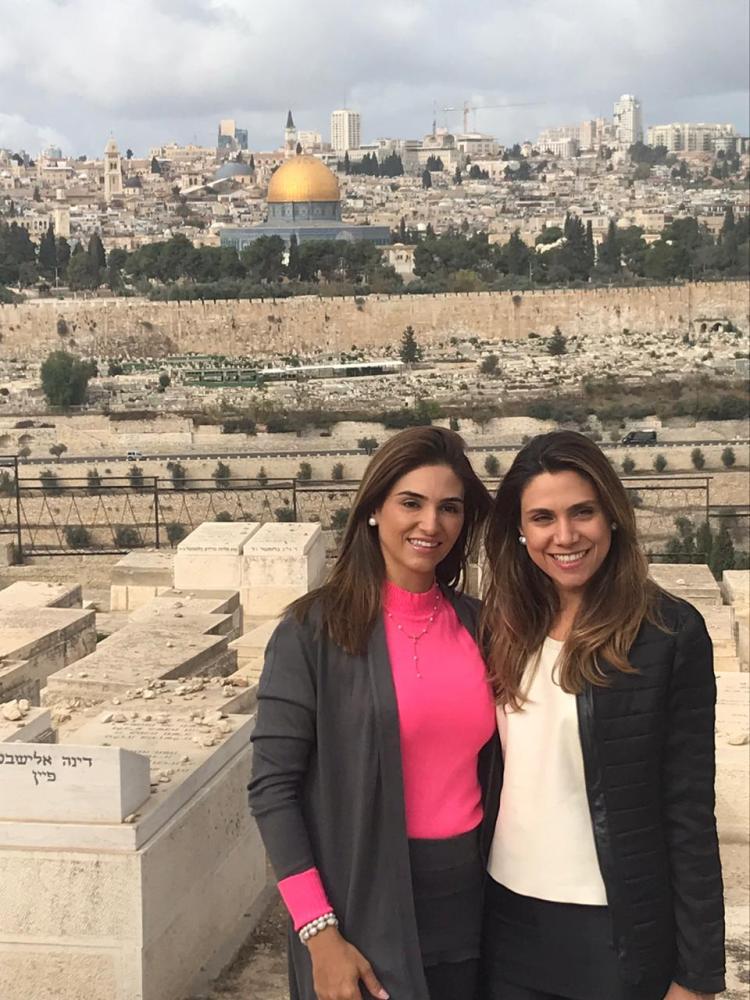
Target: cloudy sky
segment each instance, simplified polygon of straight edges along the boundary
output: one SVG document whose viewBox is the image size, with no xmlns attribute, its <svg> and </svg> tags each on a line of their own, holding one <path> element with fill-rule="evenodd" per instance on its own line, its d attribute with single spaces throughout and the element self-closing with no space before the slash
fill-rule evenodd
<svg viewBox="0 0 750 1000">
<path fill-rule="evenodd" d="M 636 93 L 642 101 L 646 124 L 680 120 L 731 122 L 748 134 L 748 0 L 437 0 L 271 0 L 0 0 L 0 147 L 25 148 L 33 154 L 52 141 L 69 153 L 99 155 L 109 135 L 139 154 L 164 141 L 214 143 L 218 118 L 232 117 L 249 129 L 251 148 L 271 149 L 280 143 L 287 108 L 292 107 L 298 127 L 322 131 L 327 139 L 330 110 L 344 105 L 361 111 L 364 141 L 381 136 L 421 136 L 430 129 L 434 101 L 438 108 L 438 123 L 460 129 L 463 101 L 484 107 L 469 124 L 509 142 L 535 136 L 540 128 L 612 112 L 612 101 L 623 92 Z"/>
</svg>

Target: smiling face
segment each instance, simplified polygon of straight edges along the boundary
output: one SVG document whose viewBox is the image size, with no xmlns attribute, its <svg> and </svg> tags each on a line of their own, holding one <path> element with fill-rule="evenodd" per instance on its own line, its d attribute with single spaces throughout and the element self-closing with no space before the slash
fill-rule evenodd
<svg viewBox="0 0 750 1000">
<path fill-rule="evenodd" d="M 374 513 L 377 523 L 378 538 L 385 563 L 387 578 L 396 585 L 412 592 L 423 592 L 429 589 L 435 579 L 435 568 L 449 553 L 458 539 L 464 523 L 464 488 L 461 480 L 449 466 L 420 466 L 397 480 L 382 505 Z"/>
<path fill-rule="evenodd" d="M 573 471 L 543 472 L 530 480 L 521 495 L 521 517 L 520 532 L 525 536 L 528 556 L 553 582 L 563 603 L 581 597 L 586 585 L 603 563 L 610 549 L 612 533 L 609 519 L 604 511 L 594 486 L 585 478 Z"/>
</svg>

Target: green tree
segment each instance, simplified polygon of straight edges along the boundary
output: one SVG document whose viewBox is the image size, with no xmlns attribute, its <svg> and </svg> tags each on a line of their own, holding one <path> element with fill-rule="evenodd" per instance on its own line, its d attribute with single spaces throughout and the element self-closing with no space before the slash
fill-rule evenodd
<svg viewBox="0 0 750 1000">
<path fill-rule="evenodd" d="M 484 466 L 487 475 L 493 478 L 498 477 L 500 472 L 500 462 L 496 455 L 490 454 L 485 457 Z"/>
<path fill-rule="evenodd" d="M 415 332 L 411 325 L 408 325 L 403 333 L 399 353 L 400 358 L 406 365 L 420 361 L 423 356 L 423 351 L 417 341 Z"/>
<path fill-rule="evenodd" d="M 358 448 L 362 449 L 368 456 L 372 455 L 379 445 L 378 439 L 368 436 L 359 439 L 357 444 Z"/>
<path fill-rule="evenodd" d="M 106 268 L 106 254 L 99 234 L 95 232 L 90 236 L 88 244 L 88 255 L 91 261 L 92 265 L 96 270 L 97 274 Z"/>
<path fill-rule="evenodd" d="M 86 401 L 88 383 L 93 371 L 90 362 L 82 361 L 66 351 L 53 351 L 41 365 L 41 376 L 42 388 L 49 404 L 53 406 L 64 407 L 80 405 Z"/>
<path fill-rule="evenodd" d="M 302 461 L 299 465 L 297 475 L 297 479 L 301 481 L 308 481 L 312 479 L 312 467 L 310 463 L 306 461 Z"/>
<path fill-rule="evenodd" d="M 559 327 L 555 326 L 553 333 L 547 344 L 548 353 L 553 356 L 561 356 L 567 353 L 567 339 L 562 333 Z"/>
<path fill-rule="evenodd" d="M 453 180 L 456 185 L 462 185 L 462 173 L 460 167 L 457 165 L 455 169 L 454 176 Z"/>
<path fill-rule="evenodd" d="M 166 372 L 161 372 L 158 381 L 159 387 L 163 392 L 171 383 L 171 379 L 170 375 Z"/>
<path fill-rule="evenodd" d="M 38 257 L 38 264 L 40 272 L 46 277 L 54 279 L 57 266 L 57 250 L 54 230 L 54 226 L 50 223 L 42 237 L 39 244 Z"/>
<path fill-rule="evenodd" d="M 330 525 L 332 529 L 338 533 L 343 531 L 346 526 L 350 512 L 349 508 L 342 507 L 332 511 L 330 518 Z"/>
<path fill-rule="evenodd" d="M 698 553 L 702 554 L 706 563 L 710 564 L 713 547 L 714 537 L 707 519 L 699 524 L 696 534 L 696 548 Z"/>
<path fill-rule="evenodd" d="M 426 168 L 421 175 L 421 182 L 423 189 L 430 189 L 432 186 L 432 180 L 430 171 Z"/>
<path fill-rule="evenodd" d="M 256 478 L 261 486 L 265 486 L 267 483 L 269 478 L 264 467 L 265 466 L 261 466 L 258 473 Z"/>
<path fill-rule="evenodd" d="M 709 567 L 715 578 L 720 580 L 725 570 L 734 568 L 735 560 L 735 549 L 726 524 L 722 524 L 717 536 L 713 541 L 709 563 Z"/>
<path fill-rule="evenodd" d="M 274 509 L 274 514 L 278 522 L 296 522 L 296 516 L 292 507 L 285 506 Z"/>
<path fill-rule="evenodd" d="M 344 466 L 342 462 L 338 462 L 333 465 L 331 472 L 331 479 L 335 481 L 343 481 L 344 477 Z"/>
<path fill-rule="evenodd" d="M 449 418 L 449 428 L 451 431 L 458 432 L 460 431 L 460 421 L 458 417 L 452 414 Z"/>
<path fill-rule="evenodd" d="M 498 369 L 499 359 L 496 354 L 492 353 L 485 357 L 480 364 L 480 373 L 494 377 L 500 374 Z"/>
<path fill-rule="evenodd" d="M 636 463 L 630 456 L 626 455 L 623 459 L 621 464 L 622 466 L 623 472 L 626 476 L 630 476 L 634 471 L 636 467 Z"/>
<path fill-rule="evenodd" d="M 118 525 L 115 530 L 114 539 L 117 548 L 129 550 L 138 547 L 142 545 L 142 540 L 137 529 L 131 525 Z"/>
<path fill-rule="evenodd" d="M 62 454 L 68 450 L 66 445 L 61 443 L 52 445 L 49 449 L 49 453 L 54 456 L 59 458 Z"/>
<path fill-rule="evenodd" d="M 75 248 L 70 258 L 67 268 L 67 281 L 71 289 L 75 291 L 86 290 L 92 290 L 98 287 L 100 283 L 100 274 L 91 257 L 83 251 L 80 242 Z"/>
<path fill-rule="evenodd" d="M 286 269 L 289 280 L 295 281 L 299 279 L 300 275 L 300 256 L 297 236 L 293 233 L 290 238 L 288 257 Z"/>
<path fill-rule="evenodd" d="M 57 277 L 59 281 L 64 281 L 68 279 L 66 277 L 68 264 L 71 256 L 71 252 L 70 245 L 65 237 L 58 236 L 56 240 L 56 257 Z"/>
<path fill-rule="evenodd" d="M 162 172 L 161 166 L 155 155 L 151 158 L 150 169 L 151 174 L 161 174 Z"/>
<path fill-rule="evenodd" d="M 736 457 L 734 450 L 731 446 L 726 446 L 721 453 L 721 462 L 726 469 L 729 469 L 735 465 Z"/>
<path fill-rule="evenodd" d="M 667 467 L 668 462 L 666 458 L 663 454 L 659 453 L 655 457 L 653 461 L 653 467 L 657 473 L 662 473 Z"/>
<path fill-rule="evenodd" d="M 230 480 L 231 474 L 229 465 L 219 460 L 212 474 L 212 477 L 217 487 L 226 486 Z"/>
<path fill-rule="evenodd" d="M 697 447 L 692 449 L 691 454 L 691 460 L 693 467 L 697 470 L 702 470 L 705 465 L 705 456 L 700 448 Z"/>
</svg>

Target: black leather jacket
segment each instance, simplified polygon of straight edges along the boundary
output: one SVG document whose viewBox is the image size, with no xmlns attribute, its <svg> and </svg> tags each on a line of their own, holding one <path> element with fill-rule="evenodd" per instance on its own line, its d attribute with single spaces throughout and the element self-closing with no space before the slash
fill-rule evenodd
<svg viewBox="0 0 750 1000">
<path fill-rule="evenodd" d="M 625 980 L 631 982 L 667 976 L 691 991 L 711 993 L 724 990 L 724 923 L 723 890 L 714 809 L 714 725 L 716 690 L 711 642 L 702 617 L 693 606 L 664 594 L 661 600 L 661 615 L 668 632 L 644 623 L 630 652 L 630 662 L 639 672 L 628 675 L 607 666 L 608 687 L 591 686 L 578 696 L 578 716 L 588 795 L 597 851 L 613 923 L 615 944 Z"/>
</svg>

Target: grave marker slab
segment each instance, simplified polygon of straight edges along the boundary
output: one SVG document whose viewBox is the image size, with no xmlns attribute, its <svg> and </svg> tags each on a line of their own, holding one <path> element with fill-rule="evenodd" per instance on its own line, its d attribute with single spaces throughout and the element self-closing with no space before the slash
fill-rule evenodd
<svg viewBox="0 0 750 1000">
<path fill-rule="evenodd" d="M 197 590 L 239 590 L 241 586 L 242 553 L 244 544 L 259 530 L 260 524 L 253 522 L 204 522 L 178 544 L 174 567 L 174 587 L 178 589 Z"/>
<path fill-rule="evenodd" d="M 82 608 L 82 589 L 80 584 L 71 585 L 41 581 L 17 581 L 0 591 L 0 609 L 53 607 L 62 608 Z"/>
<path fill-rule="evenodd" d="M 325 572 L 325 543 L 320 525 L 303 523 L 267 523 L 243 546 L 241 599 L 247 615 L 277 616 L 292 601 L 306 593 L 322 582 Z"/>
<path fill-rule="evenodd" d="M 22 820 L 28 822 L 118 823 L 134 812 L 148 799 L 150 794 L 149 763 L 147 757 L 116 747 L 84 746 L 14 742 L 0 746 L 0 820 Z"/>
</svg>

